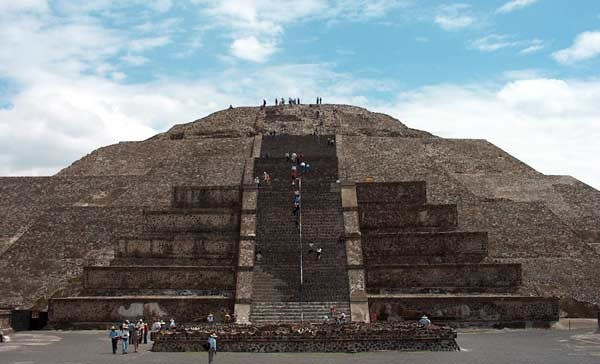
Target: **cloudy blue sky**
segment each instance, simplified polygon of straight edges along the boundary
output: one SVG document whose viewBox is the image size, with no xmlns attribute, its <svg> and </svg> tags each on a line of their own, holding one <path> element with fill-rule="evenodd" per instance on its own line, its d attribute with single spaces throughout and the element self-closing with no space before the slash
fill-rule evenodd
<svg viewBox="0 0 600 364">
<path fill-rule="evenodd" d="M 50 175 L 97 147 L 125 140 L 142 140 L 177 123 L 188 122 L 230 105 L 256 105 L 264 98 L 296 96 L 308 101 L 320 94 L 325 103 L 350 103 L 390 114 L 411 126 L 448 138 L 486 138 L 545 174 L 570 174 L 600 189 L 600 0 L 486 0 L 453 2 L 426 0 L 297 0 L 293 1 L 235 0 L 84 0 L 0 0 L 0 175 Z"/>
</svg>

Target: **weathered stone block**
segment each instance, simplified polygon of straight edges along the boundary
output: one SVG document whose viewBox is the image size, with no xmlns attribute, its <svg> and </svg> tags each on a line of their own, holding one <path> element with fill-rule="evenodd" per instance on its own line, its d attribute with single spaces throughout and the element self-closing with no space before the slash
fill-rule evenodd
<svg viewBox="0 0 600 364">
<path fill-rule="evenodd" d="M 239 254 L 238 267 L 250 267 L 254 266 L 255 254 L 255 242 L 252 240 L 241 240 L 239 246 Z"/>
<path fill-rule="evenodd" d="M 400 208 L 399 204 L 377 203 L 367 203 L 359 205 L 360 226 L 362 230 L 377 229 L 388 229 L 412 231 L 447 231 L 454 230 L 458 223 L 458 218 L 456 205 L 433 205 L 403 206 Z"/>
<path fill-rule="evenodd" d="M 243 213 L 245 214 L 242 214 L 240 230 L 240 237 L 256 236 L 256 215 L 254 214 L 249 214 Z"/>
<path fill-rule="evenodd" d="M 421 232 L 379 233 L 375 231 L 366 233 L 362 235 L 364 253 L 368 264 L 394 264 L 437 263 L 474 263 L 481 262 L 487 255 L 487 233 L 483 232 Z"/>
<path fill-rule="evenodd" d="M 357 211 L 344 211 L 343 214 L 344 226 L 345 234 L 347 235 L 356 234 L 360 234 L 360 229 L 358 213 Z"/>
<path fill-rule="evenodd" d="M 360 239 L 354 238 L 347 238 L 346 241 L 346 256 L 348 265 L 363 265 L 363 259 L 362 244 Z"/>
<path fill-rule="evenodd" d="M 406 205 L 416 205 L 425 204 L 427 201 L 426 182 L 422 181 L 417 181 L 413 182 L 388 182 L 382 183 L 378 182 L 368 183 L 356 183 L 356 195 L 359 204 L 370 203 L 395 203 L 404 207 Z"/>
<path fill-rule="evenodd" d="M 369 296 L 369 303 L 370 311 L 375 314 L 378 320 L 414 320 L 425 314 L 432 320 L 434 324 L 443 323 L 464 326 L 474 325 L 481 326 L 512 326 L 523 327 L 527 324 L 548 324 L 559 319 L 559 306 L 557 298 L 551 298 L 493 295 L 470 295 L 466 296 L 454 295 L 403 295 L 383 296 Z"/>
<path fill-rule="evenodd" d="M 151 232 L 203 232 L 226 231 L 237 231 L 240 223 L 240 217 L 239 213 L 225 210 L 221 211 L 212 210 L 201 211 L 193 210 L 189 211 L 181 210 L 159 211 L 146 211 L 144 214 L 144 226 L 146 231 Z"/>
<path fill-rule="evenodd" d="M 341 190 L 342 208 L 356 208 L 358 205 L 356 187 L 354 184 L 349 185 L 343 184 L 342 183 Z"/>
<path fill-rule="evenodd" d="M 176 297 L 160 296 L 145 297 L 89 297 L 55 298 L 50 301 L 49 310 L 49 324 L 56 328 L 106 328 L 112 324 L 120 323 L 127 319 L 134 321 L 142 317 L 149 322 L 159 317 L 166 321 L 173 317 L 178 324 L 191 323 L 195 321 L 204 321 L 208 314 L 212 312 L 219 322 L 223 320 L 222 313 L 224 309 L 233 312 L 233 299 L 206 297 Z"/>
<path fill-rule="evenodd" d="M 430 264 L 426 265 L 376 265 L 367 267 L 367 292 L 427 292 L 432 291 L 455 292 L 503 292 L 515 290 L 521 283 L 521 266 L 517 264 Z"/>
<path fill-rule="evenodd" d="M 239 207 L 240 205 L 241 194 L 239 186 L 214 186 L 210 187 L 194 186 L 175 186 L 173 189 L 173 207 L 178 208 L 196 208 L 219 207 Z"/>
<path fill-rule="evenodd" d="M 154 266 L 130 266 L 126 267 L 111 266 L 107 267 L 84 267 L 84 288 L 89 289 L 108 289 L 121 290 L 152 289 L 202 289 L 206 290 L 215 289 L 233 289 L 235 285 L 235 275 L 233 267 L 216 267 Z"/>
<path fill-rule="evenodd" d="M 253 271 L 237 271 L 236 290 L 236 300 L 248 300 L 252 299 L 253 285 Z"/>
</svg>

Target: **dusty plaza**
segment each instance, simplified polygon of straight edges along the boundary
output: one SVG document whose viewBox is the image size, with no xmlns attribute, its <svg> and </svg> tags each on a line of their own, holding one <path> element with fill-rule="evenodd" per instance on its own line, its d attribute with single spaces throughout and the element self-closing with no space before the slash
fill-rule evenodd
<svg viewBox="0 0 600 364">
<path fill-rule="evenodd" d="M 458 342 L 462 349 L 460 352 L 447 353 L 437 352 L 416 352 L 408 353 L 391 351 L 349 354 L 345 353 L 276 353 L 266 354 L 218 353 L 216 363 L 230 364 L 247 363 L 281 364 L 364 363 L 368 364 L 393 363 L 430 363 L 443 362 L 453 364 L 490 364 L 513 363 L 548 364 L 573 363 L 597 363 L 600 358 L 600 334 L 594 334 L 589 322 L 573 324 L 572 330 L 568 331 L 568 322 L 562 322 L 564 330 L 494 330 L 460 331 L 458 337 Z M 0 356 L 3 364 L 76 364 L 92 364 L 125 362 L 130 363 L 206 363 L 206 353 L 154 353 L 147 351 L 147 347 L 143 346 L 139 353 L 126 356 L 119 355 L 113 356 L 110 352 L 110 345 L 104 331 L 65 332 L 61 331 L 22 332 L 12 336 L 11 341 L 0 347 Z"/>
</svg>

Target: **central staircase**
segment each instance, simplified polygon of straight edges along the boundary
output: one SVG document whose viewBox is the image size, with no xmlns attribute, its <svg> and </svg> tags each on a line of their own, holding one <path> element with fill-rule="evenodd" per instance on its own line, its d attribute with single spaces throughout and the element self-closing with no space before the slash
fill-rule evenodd
<svg viewBox="0 0 600 364">
<path fill-rule="evenodd" d="M 266 172 L 273 178 L 269 186 L 262 183 L 258 195 L 256 248 L 262 257 L 256 261 L 254 272 L 254 283 L 250 320 L 256 323 L 279 322 L 321 322 L 332 306 L 336 307 L 338 313 L 344 312 L 349 318 L 348 285 L 344 244 L 338 242 L 338 238 L 344 231 L 341 201 L 337 177 L 337 160 L 335 147 L 327 143 L 328 136 L 306 136 L 276 135 L 278 136 L 263 136 L 261 154 L 270 158 L 255 158 L 254 172 L 259 176 Z M 293 213 L 294 191 L 300 189 L 298 182 L 292 186 L 291 169 L 293 163 L 284 157 L 286 152 L 301 154 L 311 167 L 309 172 L 302 174 L 300 166 L 296 166 L 301 180 L 301 216 L 296 223 Z M 322 253 L 320 260 L 308 246 L 312 241 L 314 250 L 321 247 Z"/>
</svg>

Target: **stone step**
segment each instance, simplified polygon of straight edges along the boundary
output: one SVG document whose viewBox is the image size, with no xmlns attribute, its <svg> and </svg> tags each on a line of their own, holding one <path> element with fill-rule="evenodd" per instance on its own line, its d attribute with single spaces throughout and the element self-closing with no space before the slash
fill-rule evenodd
<svg viewBox="0 0 600 364">
<path fill-rule="evenodd" d="M 168 321 L 173 317 L 177 323 L 182 324 L 203 321 L 209 313 L 213 313 L 219 321 L 222 321 L 221 313 L 225 310 L 233 312 L 234 299 L 226 297 L 168 296 L 120 296 L 116 297 L 70 297 L 49 299 L 49 324 L 55 328 L 84 328 L 107 329 L 110 325 L 124 322 L 125 320 L 136 321 L 142 317 L 148 322 L 158 318 Z"/>
<path fill-rule="evenodd" d="M 475 263 L 480 262 L 487 256 L 488 238 L 486 232 L 467 232 L 458 231 L 454 232 L 424 232 L 388 233 L 366 232 L 362 237 L 364 257 L 368 265 L 379 264 L 408 264 L 459 263 Z"/>
<path fill-rule="evenodd" d="M 219 207 L 230 207 L 239 209 L 241 205 L 241 191 L 239 186 L 174 186 L 172 195 L 173 207 L 180 208 L 196 208 Z"/>
<path fill-rule="evenodd" d="M 367 203 L 369 204 L 359 204 L 359 217 L 361 230 L 378 230 L 382 232 L 391 230 L 400 232 L 405 231 L 452 231 L 456 229 L 458 222 L 458 216 L 456 204 L 436 205 L 429 204 L 414 206 L 400 206 L 399 204 Z"/>
<path fill-rule="evenodd" d="M 348 320 L 350 319 L 350 308 L 348 302 L 341 302 L 339 301 L 331 302 L 260 302 L 253 301 L 251 308 L 250 318 L 253 323 L 264 323 L 268 322 L 277 323 L 297 323 L 302 320 L 312 322 L 323 322 L 325 315 L 329 316 L 331 307 L 335 306 L 337 314 L 344 312 Z"/>
<path fill-rule="evenodd" d="M 83 278 L 84 288 L 92 290 L 113 289 L 117 290 L 138 289 L 185 289 L 214 290 L 218 289 L 231 290 L 235 289 L 235 267 L 230 266 L 132 266 L 106 266 L 102 267 L 84 267 Z"/>
<path fill-rule="evenodd" d="M 427 203 L 426 181 L 411 181 L 409 182 L 387 182 L 381 183 L 377 182 L 367 183 L 356 183 L 356 188 L 357 200 L 359 204 L 372 203 L 397 203 L 403 206 L 410 205 L 420 205 Z"/>
<path fill-rule="evenodd" d="M 95 289 L 84 289 L 80 292 L 82 296 L 114 297 L 121 296 L 162 296 L 209 297 L 234 297 L 235 293 L 235 289 L 159 289 L 137 288 L 126 288 L 122 289 L 118 288 L 99 288 Z"/>
<path fill-rule="evenodd" d="M 138 238 L 134 237 L 125 237 L 120 239 L 115 247 L 115 254 L 117 258 L 162 258 L 185 259 L 218 259 L 229 258 L 235 255 L 237 244 L 239 237 L 233 234 L 224 234 L 217 236 L 208 234 L 204 236 L 200 235 L 196 236 L 192 235 L 188 236 L 172 236 L 171 238 L 161 237 L 142 237 Z"/>
<path fill-rule="evenodd" d="M 452 292 L 511 292 L 517 289 L 521 283 L 521 264 L 423 264 L 383 265 L 366 266 L 366 285 L 368 293 L 401 293 Z"/>
<path fill-rule="evenodd" d="M 121 258 L 117 257 L 110 262 L 110 266 L 234 266 L 237 262 L 236 257 L 233 253 L 226 256 L 212 255 L 207 255 L 195 258 L 186 258 L 178 257 L 174 258 L 148 257 L 127 257 Z"/>
<path fill-rule="evenodd" d="M 559 320 L 559 305 L 558 298 L 551 298 L 511 295 L 485 294 L 410 294 L 380 295 L 368 294 L 369 307 L 372 319 L 375 313 L 378 320 L 414 320 L 425 314 L 431 319 L 434 324 L 449 324 L 453 326 L 487 326 L 500 328 L 505 327 L 548 327 L 553 322 Z"/>
<path fill-rule="evenodd" d="M 240 213 L 229 209 L 210 209 L 198 210 L 177 209 L 173 210 L 144 211 L 144 232 L 171 232 L 175 233 L 188 232 L 216 232 L 220 231 L 227 232 L 239 231 L 240 217 Z"/>
</svg>

